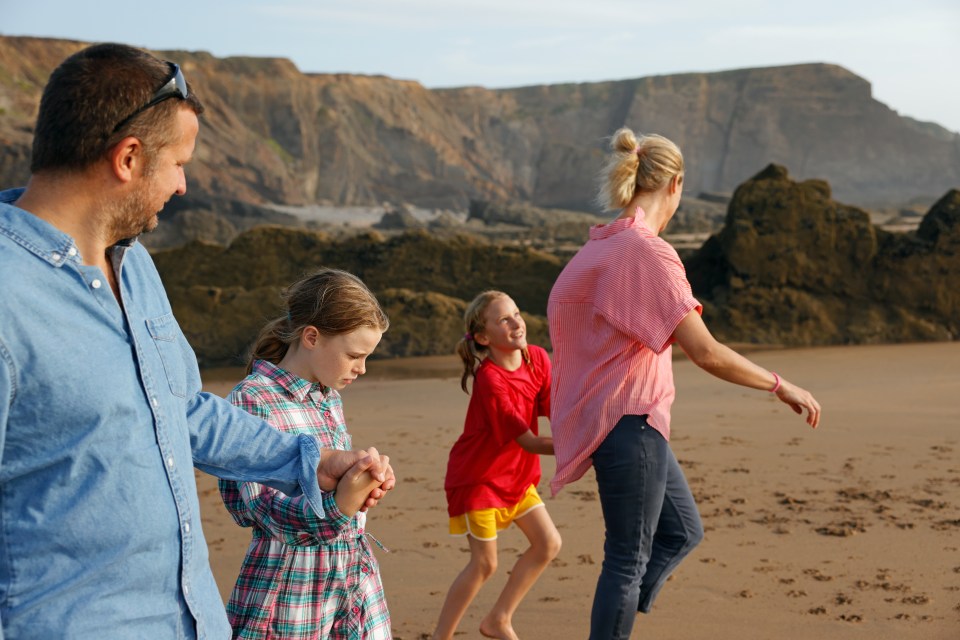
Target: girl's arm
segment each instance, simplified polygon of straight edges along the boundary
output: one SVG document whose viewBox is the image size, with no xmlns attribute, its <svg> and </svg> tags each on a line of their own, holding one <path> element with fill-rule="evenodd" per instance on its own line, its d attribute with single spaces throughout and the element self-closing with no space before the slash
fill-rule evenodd
<svg viewBox="0 0 960 640">
<path fill-rule="evenodd" d="M 350 518 L 341 511 L 335 499 L 335 492 L 321 491 L 323 517 L 319 517 L 304 495 L 292 497 L 276 489 L 254 482 L 237 482 L 220 479 L 219 484 L 220 492 L 226 507 L 237 524 L 244 526 L 258 526 L 286 544 L 297 546 L 333 542 L 350 522 Z M 233 392 L 229 401 L 262 420 L 270 421 L 270 408 L 253 394 Z"/>
<path fill-rule="evenodd" d="M 318 544 L 327 544 L 337 539 L 351 521 L 350 515 L 342 512 L 335 492 L 322 492 L 324 517 L 318 517 L 304 496 L 291 497 L 279 491 L 257 483 L 247 482 L 234 485 L 237 498 L 232 505 L 226 500 L 230 491 L 224 491 L 224 484 L 229 481 L 221 481 L 221 493 L 235 520 L 239 522 L 238 515 L 250 526 L 254 524 L 270 533 L 272 537 L 291 546 L 314 546 Z"/>
<path fill-rule="evenodd" d="M 554 455 L 554 449 L 552 437 L 539 436 L 535 435 L 529 429 L 515 439 L 519 446 L 530 453 L 544 455 Z"/>
</svg>

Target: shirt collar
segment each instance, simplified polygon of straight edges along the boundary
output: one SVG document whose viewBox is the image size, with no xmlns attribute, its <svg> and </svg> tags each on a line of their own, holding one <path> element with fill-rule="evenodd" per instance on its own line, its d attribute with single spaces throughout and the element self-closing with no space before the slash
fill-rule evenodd
<svg viewBox="0 0 960 640">
<path fill-rule="evenodd" d="M 14 205 L 24 192 L 24 187 L 0 192 L 0 234 L 5 235 L 24 248 L 53 266 L 60 267 L 69 259 L 79 263 L 80 259 L 78 251 L 72 237 L 40 218 Z"/>
<path fill-rule="evenodd" d="M 313 396 L 318 403 L 327 400 L 332 396 L 333 390 L 319 383 L 313 383 L 281 368 L 267 360 L 255 360 L 252 369 L 252 373 L 261 375 L 275 382 L 289 394 L 296 402 L 303 402 L 307 396 Z"/>
<path fill-rule="evenodd" d="M 598 224 L 591 227 L 589 233 L 590 240 L 600 240 L 608 238 L 628 229 L 635 229 L 645 236 L 655 236 L 646 223 L 645 219 L 646 215 L 644 210 L 637 205 L 634 216 L 625 218 L 619 218 L 605 224 Z"/>
</svg>

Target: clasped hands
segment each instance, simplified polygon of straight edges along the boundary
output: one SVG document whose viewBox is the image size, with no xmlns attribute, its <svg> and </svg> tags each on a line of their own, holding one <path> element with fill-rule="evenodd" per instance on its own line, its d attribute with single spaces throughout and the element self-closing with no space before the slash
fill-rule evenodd
<svg viewBox="0 0 960 640">
<path fill-rule="evenodd" d="M 389 463 L 389 456 L 381 455 L 374 446 L 364 450 L 345 451 L 325 449 L 321 451 L 321 460 L 317 470 L 319 487 L 323 491 L 335 491 L 335 502 L 343 515 L 351 517 L 358 511 L 363 511 L 378 504 L 385 494 L 395 486 L 396 480 L 393 470 Z"/>
</svg>

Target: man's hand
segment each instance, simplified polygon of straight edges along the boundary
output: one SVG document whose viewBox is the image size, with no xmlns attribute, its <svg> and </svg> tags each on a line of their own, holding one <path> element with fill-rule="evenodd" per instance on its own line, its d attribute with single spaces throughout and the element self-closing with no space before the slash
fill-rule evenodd
<svg viewBox="0 0 960 640">
<path fill-rule="evenodd" d="M 380 455 L 376 448 L 372 447 L 366 450 L 349 451 L 326 449 L 321 450 L 321 459 L 317 469 L 318 483 L 321 490 L 326 491 L 333 491 L 344 474 L 360 461 L 368 457 L 372 459 L 373 463 L 369 470 L 372 477 L 382 483 L 386 481 L 385 465 L 382 461 L 383 458 L 390 459 Z"/>
</svg>

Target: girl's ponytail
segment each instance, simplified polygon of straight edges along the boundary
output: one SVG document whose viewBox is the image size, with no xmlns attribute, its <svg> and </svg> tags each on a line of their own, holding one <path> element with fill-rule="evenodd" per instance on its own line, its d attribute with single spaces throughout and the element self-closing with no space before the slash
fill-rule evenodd
<svg viewBox="0 0 960 640">
<path fill-rule="evenodd" d="M 461 379 L 461 387 L 465 393 L 469 393 L 467 386 L 467 382 L 470 377 L 474 375 L 477 367 L 481 363 L 481 358 L 474 349 L 475 344 L 472 333 L 466 333 L 458 342 L 456 348 L 457 355 L 461 358 L 464 368 Z"/>
<path fill-rule="evenodd" d="M 290 330 L 290 322 L 288 316 L 281 316 L 267 323 L 261 330 L 252 347 L 246 368 L 246 374 L 250 375 L 255 360 L 265 360 L 277 365 L 286 354 L 290 344 L 297 335 Z"/>
</svg>

